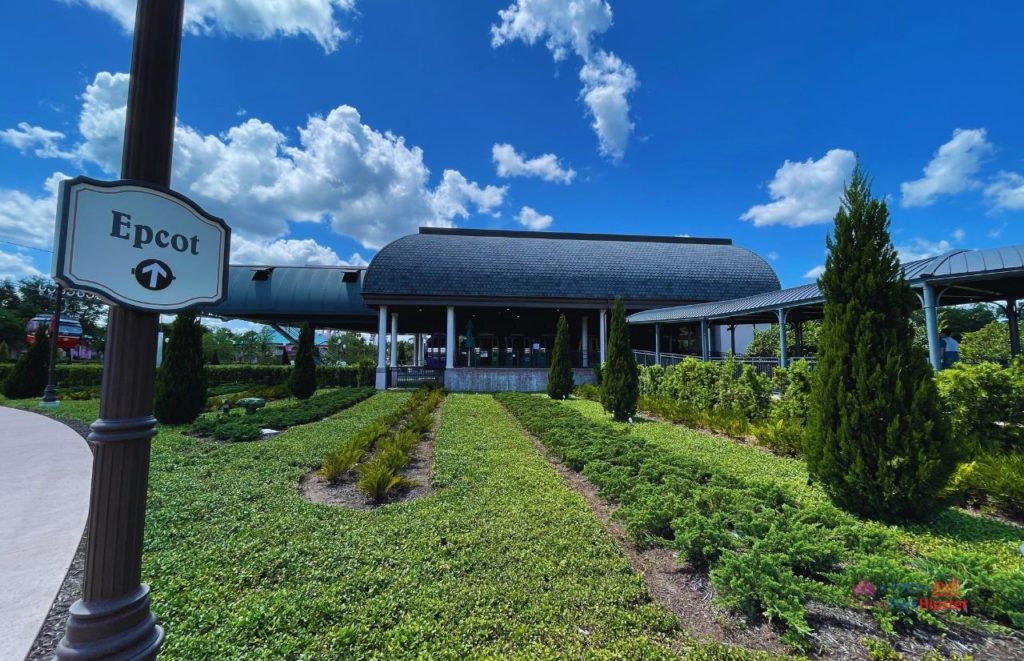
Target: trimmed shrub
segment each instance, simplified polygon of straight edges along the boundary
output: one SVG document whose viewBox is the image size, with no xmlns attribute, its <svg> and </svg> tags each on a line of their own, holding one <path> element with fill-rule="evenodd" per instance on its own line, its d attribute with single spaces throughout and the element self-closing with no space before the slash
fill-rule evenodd
<svg viewBox="0 0 1024 661">
<path fill-rule="evenodd" d="M 1017 361 L 1007 369 L 989 361 L 974 365 L 958 363 L 936 375 L 936 383 L 944 408 L 949 415 L 956 440 L 968 457 L 983 451 L 990 452 L 1024 450 L 1024 378 L 1024 363 Z"/>
<path fill-rule="evenodd" d="M 590 384 L 582 384 L 575 387 L 573 394 L 577 398 L 591 401 L 600 402 L 600 390 L 597 386 Z"/>
<path fill-rule="evenodd" d="M 1010 360 L 1010 337 L 1008 324 L 1000 321 L 993 321 L 973 332 L 963 333 L 960 348 L 960 359 L 970 362 L 987 361 L 1006 362 Z"/>
<path fill-rule="evenodd" d="M 638 385 L 637 366 L 630 344 L 628 328 L 625 319 L 625 309 L 621 298 L 616 298 L 612 308 L 610 332 L 607 350 L 607 363 L 601 368 L 601 402 L 606 411 L 610 412 L 616 420 L 625 421 L 635 414 L 638 397 Z"/>
<path fill-rule="evenodd" d="M 317 376 L 314 355 L 315 349 L 313 331 L 307 321 L 301 327 L 294 366 L 288 381 L 288 387 L 293 396 L 302 400 L 310 398 L 317 389 Z"/>
<path fill-rule="evenodd" d="M 158 369 L 155 387 L 154 415 L 162 424 L 184 424 L 193 422 L 205 409 L 207 386 L 202 347 L 202 328 L 195 312 L 184 312 L 178 314 L 172 326 L 162 366 Z"/>
<path fill-rule="evenodd" d="M 955 468 L 957 456 L 948 421 L 942 413 L 931 369 L 922 353 L 914 345 L 914 332 L 908 319 L 917 302 L 905 278 L 890 236 L 887 204 L 872 197 L 866 176 L 857 168 L 845 190 L 833 233 L 827 240 L 829 252 L 820 284 L 825 300 L 817 367 L 811 397 L 811 420 L 804 446 L 809 468 L 835 502 L 847 510 L 883 520 L 923 519 L 941 505 L 937 496 Z"/>
<path fill-rule="evenodd" d="M 3 393 L 7 398 L 16 399 L 40 397 L 47 384 L 47 371 L 49 363 L 49 344 L 45 328 L 41 327 L 35 332 L 34 341 L 27 351 L 19 357 L 4 382 Z"/>
<path fill-rule="evenodd" d="M 984 453 L 971 462 L 959 466 L 946 491 L 962 504 L 978 507 L 984 510 L 998 512 L 1017 519 L 1024 519 L 1024 453 Z"/>
<path fill-rule="evenodd" d="M 559 319 L 553 346 L 551 363 L 548 374 L 547 393 L 553 399 L 565 399 L 571 394 L 574 386 L 574 379 L 571 365 L 567 321 L 564 313 Z"/>
</svg>

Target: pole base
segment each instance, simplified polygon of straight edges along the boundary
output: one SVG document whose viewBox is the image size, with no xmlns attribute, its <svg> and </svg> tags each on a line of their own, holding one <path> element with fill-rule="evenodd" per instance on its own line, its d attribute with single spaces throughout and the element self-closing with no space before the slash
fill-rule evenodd
<svg viewBox="0 0 1024 661">
<path fill-rule="evenodd" d="M 38 405 L 43 408 L 54 408 L 59 407 L 60 401 L 55 399 L 51 400 L 41 399 Z"/>
<path fill-rule="evenodd" d="M 78 600 L 71 607 L 65 633 L 57 648 L 56 658 L 62 660 L 125 659 L 155 659 L 165 635 L 150 611 L 149 587 L 143 583 L 135 592 L 116 599 L 90 602 Z"/>
</svg>

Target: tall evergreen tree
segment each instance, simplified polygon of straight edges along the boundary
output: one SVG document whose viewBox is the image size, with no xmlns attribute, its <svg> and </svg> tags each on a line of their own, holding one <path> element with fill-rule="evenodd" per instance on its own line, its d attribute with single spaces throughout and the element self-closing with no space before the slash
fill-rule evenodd
<svg viewBox="0 0 1024 661">
<path fill-rule="evenodd" d="M 937 496 L 955 467 L 957 456 L 948 421 L 941 408 L 931 370 L 923 353 L 914 346 L 914 333 L 909 317 L 917 302 L 903 275 L 890 235 L 887 204 L 871 197 L 870 183 L 858 166 L 845 190 L 835 221 L 834 235 L 827 239 L 829 252 L 819 284 L 825 297 L 824 318 L 819 337 L 819 360 L 814 376 L 808 434 L 804 446 L 810 472 L 819 479 L 833 500 L 848 511 L 890 521 L 924 518 L 937 508 Z"/>
<path fill-rule="evenodd" d="M 574 381 L 571 363 L 567 321 L 564 314 L 559 317 L 552 353 L 552 358 L 548 376 L 547 393 L 553 399 L 564 399 L 570 395 L 574 386 Z"/>
<path fill-rule="evenodd" d="M 292 395 L 299 399 L 307 399 L 312 396 L 316 389 L 317 385 L 316 366 L 314 356 L 315 351 L 313 331 L 307 321 L 301 327 L 293 369 L 288 381 L 288 388 Z"/>
<path fill-rule="evenodd" d="M 19 357 L 5 383 L 3 390 L 5 396 L 12 399 L 28 398 L 41 396 L 47 382 L 47 372 L 49 364 L 49 343 L 44 326 L 40 326 L 35 333 L 33 342 L 27 351 Z"/>
<path fill-rule="evenodd" d="M 600 389 L 601 401 L 605 410 L 613 414 L 616 420 L 625 421 L 635 414 L 638 397 L 638 376 L 635 358 L 630 345 L 628 328 L 625 319 L 625 308 L 621 299 L 616 297 L 612 310 L 606 362 L 602 367 L 602 375 Z"/>
<path fill-rule="evenodd" d="M 183 312 L 178 315 L 171 326 L 162 364 L 157 373 L 155 392 L 154 415 L 163 424 L 183 424 L 192 422 L 203 412 L 206 403 L 207 381 L 204 367 L 205 363 L 202 341 L 203 330 L 195 312 Z"/>
</svg>

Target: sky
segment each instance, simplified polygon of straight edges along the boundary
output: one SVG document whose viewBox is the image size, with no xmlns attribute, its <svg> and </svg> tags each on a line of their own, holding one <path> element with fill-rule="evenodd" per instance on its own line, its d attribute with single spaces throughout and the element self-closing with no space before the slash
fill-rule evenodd
<svg viewBox="0 0 1024 661">
<path fill-rule="evenodd" d="M 389 0 L 187 0 L 172 186 L 232 226 L 232 263 L 365 264 L 387 242 L 426 226 L 727 237 L 769 259 L 785 287 L 809 283 L 819 272 L 840 193 L 857 160 L 872 178 L 874 194 L 889 201 L 894 243 L 905 261 L 952 250 L 1024 243 L 1024 38 L 1024 4 L 1017 2 L 725 2 L 709 0 L 435 0 L 424 2 Z M 0 278 L 50 273 L 56 181 L 81 174 L 107 179 L 118 178 L 135 0 L 37 0 L 6 4 L 0 36 Z"/>
</svg>

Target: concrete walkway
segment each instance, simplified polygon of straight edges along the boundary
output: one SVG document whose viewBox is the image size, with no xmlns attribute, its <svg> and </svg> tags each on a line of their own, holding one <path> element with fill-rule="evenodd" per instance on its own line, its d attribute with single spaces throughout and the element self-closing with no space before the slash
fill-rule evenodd
<svg viewBox="0 0 1024 661">
<path fill-rule="evenodd" d="M 80 435 L 63 424 L 41 415 L 0 406 L 0 562 L 0 659 L 21 660 L 28 653 L 59 589 L 76 551 L 87 519 L 92 460 L 91 450 Z"/>
</svg>

